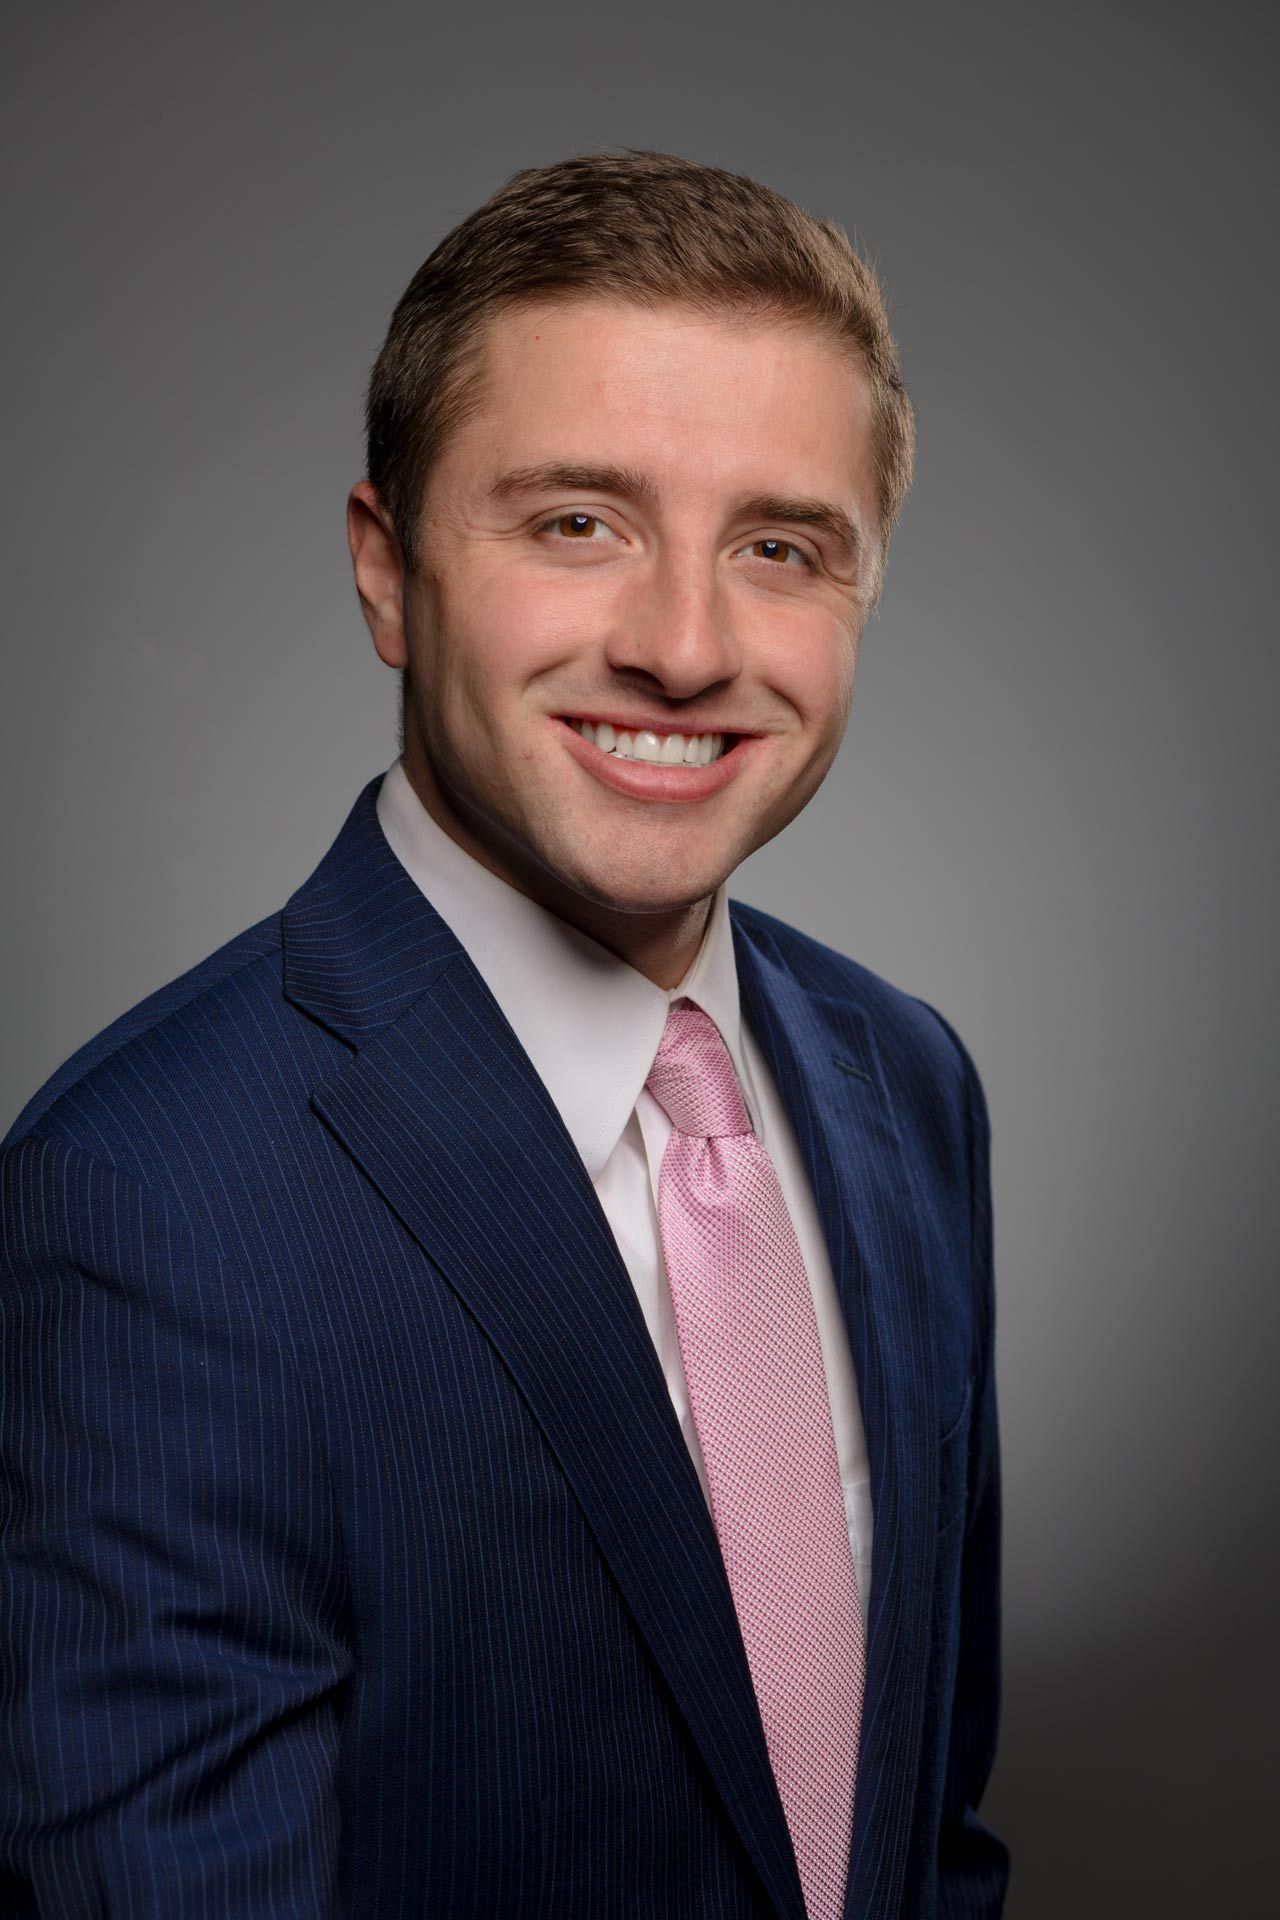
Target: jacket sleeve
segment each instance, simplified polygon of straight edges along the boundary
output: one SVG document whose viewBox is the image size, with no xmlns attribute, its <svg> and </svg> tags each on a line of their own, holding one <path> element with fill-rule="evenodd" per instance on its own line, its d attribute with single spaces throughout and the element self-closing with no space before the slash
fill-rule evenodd
<svg viewBox="0 0 1280 1920">
<path fill-rule="evenodd" d="M 961 1045 L 967 1088 L 970 1150 L 971 1244 L 973 1253 L 976 1339 L 975 1398 L 970 1447 L 968 1501 L 961 1571 L 959 1659 L 949 1744 L 938 1860 L 939 1920 L 997 1920 L 1004 1907 L 1010 1861 L 1005 1843 L 981 1822 L 977 1812 L 995 1757 L 1001 1690 L 1001 1497 L 994 1350 L 995 1321 L 989 1119 L 983 1089 L 971 1059 Z"/>
<path fill-rule="evenodd" d="M 162 1199 L 89 1154 L 60 1140 L 27 1137 L 0 1158 L 0 1881 L 17 1911 L 77 1920 L 128 1913 L 130 1920 L 333 1917 L 337 1821 L 333 1782 L 342 1699 L 353 1666 L 345 1620 L 345 1571 L 331 1490 L 285 1341 Z"/>
</svg>

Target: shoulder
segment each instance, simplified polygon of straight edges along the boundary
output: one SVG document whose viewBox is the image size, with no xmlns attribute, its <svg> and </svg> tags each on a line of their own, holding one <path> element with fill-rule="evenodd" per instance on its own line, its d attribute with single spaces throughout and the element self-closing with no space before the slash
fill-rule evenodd
<svg viewBox="0 0 1280 1920">
<path fill-rule="evenodd" d="M 166 1184 L 164 1169 L 177 1135 L 228 1123 L 238 1087 L 252 1099 L 252 1060 L 260 1063 L 279 1035 L 284 1007 L 281 994 L 282 957 L 278 911 L 252 925 L 157 990 L 144 997 L 77 1049 L 31 1096 L 0 1143 L 0 1153 L 9 1154 L 27 1142 L 42 1140 L 82 1151 L 146 1186 Z"/>
</svg>

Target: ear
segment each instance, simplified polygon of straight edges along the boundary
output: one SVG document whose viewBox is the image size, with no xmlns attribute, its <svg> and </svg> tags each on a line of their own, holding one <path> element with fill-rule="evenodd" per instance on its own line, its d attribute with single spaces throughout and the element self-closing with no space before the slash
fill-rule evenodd
<svg viewBox="0 0 1280 1920">
<path fill-rule="evenodd" d="M 352 487 L 347 504 L 347 530 L 355 580 L 361 607 L 379 657 L 391 668 L 404 668 L 409 664 L 404 625 L 405 563 L 389 517 L 374 486 L 366 479 Z"/>
</svg>

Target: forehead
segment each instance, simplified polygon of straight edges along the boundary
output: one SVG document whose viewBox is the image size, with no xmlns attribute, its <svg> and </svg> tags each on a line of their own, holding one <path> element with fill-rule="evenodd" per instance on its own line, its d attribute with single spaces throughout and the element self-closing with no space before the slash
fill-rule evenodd
<svg viewBox="0 0 1280 1920">
<path fill-rule="evenodd" d="M 455 481 L 466 476 L 482 484 L 496 468 L 556 461 L 605 461 L 643 469 L 669 490 L 784 486 L 793 490 L 842 487 L 873 508 L 870 385 L 853 351 L 809 322 L 706 312 L 674 303 L 649 308 L 619 299 L 578 296 L 508 307 L 485 324 L 473 407 L 450 448 Z"/>
</svg>

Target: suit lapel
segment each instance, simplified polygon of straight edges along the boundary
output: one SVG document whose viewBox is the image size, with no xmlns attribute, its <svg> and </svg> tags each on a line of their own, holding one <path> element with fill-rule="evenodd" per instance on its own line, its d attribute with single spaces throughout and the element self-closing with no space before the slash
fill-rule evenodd
<svg viewBox="0 0 1280 1920">
<path fill-rule="evenodd" d="M 396 860 L 377 825 L 375 779 L 365 788 L 333 849 L 284 912 L 286 994 L 355 1048 L 352 1058 L 312 1094 L 312 1106 L 399 1217 L 493 1343 L 556 1455 L 641 1633 L 647 1641 L 781 1920 L 804 1920 L 801 1890 L 718 1544 L 629 1276 L 584 1166 L 545 1088 L 468 955 Z"/>
<path fill-rule="evenodd" d="M 868 1659 L 846 1916 L 897 1914 L 915 1796 L 925 1695 L 936 1518 L 936 1406 L 926 1270 L 912 1182 L 868 1016 L 854 1002 L 804 990 L 780 959 L 760 922 L 734 905 L 733 922 L 743 1013 L 768 1062 L 791 1120 L 819 1209 L 854 1361 L 868 1448 L 875 1529 L 868 1634 Z"/>
</svg>

